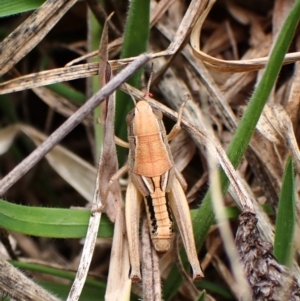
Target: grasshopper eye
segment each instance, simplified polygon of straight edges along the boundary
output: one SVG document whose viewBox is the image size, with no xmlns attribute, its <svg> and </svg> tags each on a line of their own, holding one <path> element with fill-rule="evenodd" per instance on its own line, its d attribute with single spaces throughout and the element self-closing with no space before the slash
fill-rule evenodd
<svg viewBox="0 0 300 301">
<path fill-rule="evenodd" d="M 135 116 L 135 109 L 132 109 L 127 115 L 126 120 L 126 122 L 129 126 L 131 124 Z"/>
</svg>

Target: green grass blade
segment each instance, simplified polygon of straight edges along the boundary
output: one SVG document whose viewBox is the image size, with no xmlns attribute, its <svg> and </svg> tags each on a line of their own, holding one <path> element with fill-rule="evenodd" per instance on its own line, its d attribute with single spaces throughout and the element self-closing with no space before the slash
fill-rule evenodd
<svg viewBox="0 0 300 301">
<path fill-rule="evenodd" d="M 80 105 L 82 105 L 86 100 L 86 96 L 82 93 L 72 87 L 67 85 L 63 83 L 58 83 L 54 84 L 47 86 L 48 89 L 66 98 L 71 101 Z"/>
<path fill-rule="evenodd" d="M 59 277 L 64 279 L 73 280 L 75 279 L 76 273 L 74 272 L 67 271 L 56 268 L 51 267 L 32 263 L 28 263 L 19 261 L 13 261 L 10 261 L 12 265 L 23 270 L 33 271 L 36 272 L 54 276 Z M 86 282 L 89 286 L 94 287 L 99 289 L 103 289 L 107 286 L 106 285 L 105 283 L 95 279 L 87 278 Z"/>
<path fill-rule="evenodd" d="M 89 51 L 94 51 L 99 49 L 99 43 L 101 39 L 103 28 L 98 22 L 96 18 L 90 10 L 88 12 L 88 33 L 89 41 L 88 39 L 89 47 Z M 94 123 L 95 147 L 94 151 L 96 163 L 99 160 L 100 156 L 103 138 L 103 131 L 102 124 L 100 124 L 98 120 L 101 119 L 101 106 L 99 106 L 93 111 Z M 100 85 L 99 76 L 95 76 L 88 79 L 88 82 L 91 87 L 91 93 L 94 94 L 101 88 Z M 94 58 L 91 60 L 98 63 L 99 58 L 98 56 Z M 104 7 L 103 1 L 99 1 L 99 4 Z"/>
<path fill-rule="evenodd" d="M 222 287 L 218 284 L 208 281 L 204 280 L 200 281 L 202 282 L 196 283 L 196 287 L 203 290 L 212 292 L 213 293 L 219 295 L 222 299 L 231 300 L 235 300 L 234 296 L 229 290 Z"/>
<path fill-rule="evenodd" d="M 275 83 L 283 61 L 284 56 L 288 49 L 294 35 L 295 30 L 298 24 L 300 15 L 300 0 L 297 0 L 294 5 L 284 24 L 272 51 L 271 55 L 260 82 L 251 98 L 246 110 L 242 118 L 235 134 L 228 148 L 227 154 L 234 167 L 238 167 L 241 160 L 248 145 L 264 106 Z M 198 251 L 203 244 L 210 227 L 214 223 L 213 209 L 211 203 L 210 191 L 208 191 L 193 221 L 194 233 Z M 176 292 L 176 288 L 180 286 L 182 279 L 177 268 L 174 266 L 165 284 L 164 291 L 165 300 L 170 300 Z M 229 182 L 223 171 L 221 171 L 221 185 L 224 195 L 229 187 Z"/>
<path fill-rule="evenodd" d="M 32 271 L 58 277 L 65 279 L 74 280 L 76 275 L 76 273 L 75 272 L 67 271 L 56 268 L 51 267 L 37 264 L 18 261 L 10 261 L 12 265 L 21 269 L 24 270 Z M 105 288 L 106 284 L 100 281 L 94 279 L 88 278 L 87 277 L 86 284 L 87 284 L 96 288 Z"/>
<path fill-rule="evenodd" d="M 202 291 L 196 300 L 197 301 L 205 301 L 206 299 L 206 293 L 204 290 L 203 293 Z"/>
<path fill-rule="evenodd" d="M 47 281 L 38 281 L 39 284 L 43 287 L 50 292 L 54 293 L 57 296 L 62 300 L 66 300 L 68 296 L 68 294 L 71 288 L 71 285 L 64 284 Z M 104 297 L 106 288 L 106 286 L 100 288 L 98 287 L 90 287 L 89 285 L 85 285 L 83 289 L 79 300 L 100 301 L 104 301 Z"/>
<path fill-rule="evenodd" d="M 0 227 L 9 230 L 29 235 L 45 237 L 62 238 L 82 238 L 86 235 L 90 214 L 90 210 L 63 209 L 53 208 L 33 207 L 14 204 L 0 199 Z M 99 228 L 98 237 L 112 237 L 113 233 L 113 225 L 108 219 L 106 215 L 103 215 L 101 219 L 101 225 Z"/>
<path fill-rule="evenodd" d="M 121 58 L 133 57 L 145 52 L 147 49 L 150 25 L 150 1 L 146 0 L 142 1 L 138 0 L 132 0 L 130 4 L 126 26 L 125 30 L 123 46 L 122 47 Z M 116 120 L 115 125 L 116 131 L 116 135 L 122 139 L 127 141 L 127 126 L 125 120 L 127 113 L 133 108 L 133 104 L 131 97 L 121 91 L 117 91 L 116 98 Z M 138 70 L 128 81 L 129 84 L 139 89 L 141 80 L 142 70 Z M 127 151 L 123 148 L 118 148 L 119 165 L 123 165 L 126 160 Z"/>
<path fill-rule="evenodd" d="M 46 0 L 25 0 L 27 1 L 21 0 L 1 0 L 0 3 L 0 17 L 3 17 L 17 14 L 36 9 L 40 7 L 45 1 Z"/>
<path fill-rule="evenodd" d="M 284 174 L 281 192 L 279 201 L 277 217 L 276 222 L 275 239 L 274 246 L 274 254 L 277 259 L 279 263 L 291 267 L 292 265 L 294 252 L 293 245 L 295 229 L 296 218 L 295 205 L 296 207 L 295 198 L 294 173 L 293 165 L 291 157 L 290 157 L 287 162 L 286 168 Z"/>
</svg>

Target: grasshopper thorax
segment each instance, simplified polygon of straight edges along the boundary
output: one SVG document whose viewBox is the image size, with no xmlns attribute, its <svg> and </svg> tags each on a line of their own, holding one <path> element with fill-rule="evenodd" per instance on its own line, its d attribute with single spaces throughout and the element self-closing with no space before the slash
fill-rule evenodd
<svg viewBox="0 0 300 301">
<path fill-rule="evenodd" d="M 159 130 L 159 128 L 157 128 L 157 122 L 162 120 L 163 117 L 162 112 L 152 107 L 151 106 L 146 100 L 142 99 L 136 104 L 135 108 L 131 110 L 128 114 L 126 118 L 127 125 L 131 125 L 135 124 L 135 127 L 139 129 L 144 127 L 142 126 L 145 125 L 147 129 L 145 134 L 150 131 L 155 131 L 155 132 Z"/>
</svg>

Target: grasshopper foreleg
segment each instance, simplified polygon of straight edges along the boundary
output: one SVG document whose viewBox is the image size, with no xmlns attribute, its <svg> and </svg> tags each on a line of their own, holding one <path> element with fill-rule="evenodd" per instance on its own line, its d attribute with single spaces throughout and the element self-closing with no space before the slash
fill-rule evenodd
<svg viewBox="0 0 300 301">
<path fill-rule="evenodd" d="M 129 148 L 130 147 L 129 143 L 123 140 L 116 136 L 114 137 L 115 143 L 116 144 L 120 146 L 125 148 Z"/>
<path fill-rule="evenodd" d="M 104 199 L 106 202 L 108 195 L 108 194 L 110 190 L 112 185 L 118 180 L 126 173 L 127 173 L 129 169 L 128 165 L 125 165 L 121 168 L 111 177 L 108 185 L 105 192 Z"/>
<path fill-rule="evenodd" d="M 186 100 L 182 103 L 178 112 L 178 116 L 176 124 L 173 127 L 170 132 L 167 136 L 167 140 L 170 141 L 177 136 L 177 135 L 181 129 L 181 121 L 184 107 L 188 99 L 187 97 Z"/>
</svg>

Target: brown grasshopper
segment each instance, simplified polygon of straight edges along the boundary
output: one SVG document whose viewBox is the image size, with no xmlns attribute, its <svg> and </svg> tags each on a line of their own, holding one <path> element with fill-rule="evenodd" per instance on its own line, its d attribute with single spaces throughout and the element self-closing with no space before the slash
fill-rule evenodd
<svg viewBox="0 0 300 301">
<path fill-rule="evenodd" d="M 195 246 L 192 224 L 187 200 L 184 191 L 187 185 L 181 173 L 176 169 L 168 142 L 175 137 L 180 130 L 180 126 L 183 109 L 185 101 L 179 110 L 177 122 L 168 135 L 167 135 L 162 119 L 163 115 L 161 111 L 152 107 L 145 99 L 141 99 L 136 105 L 134 109 L 129 112 L 126 119 L 128 127 L 128 142 L 115 138 L 117 144 L 123 147 L 129 148 L 129 154 L 128 163 L 115 174 L 111 181 L 114 181 L 126 172 L 129 172 L 130 178 L 126 193 L 125 208 L 126 228 L 129 246 L 129 252 L 131 267 L 130 277 L 132 281 L 137 282 L 141 280 L 139 246 L 139 223 L 143 199 L 144 201 L 149 225 L 151 240 L 157 252 L 162 253 L 166 252 L 170 247 L 171 242 L 173 225 L 171 211 L 176 220 L 193 273 L 192 280 L 199 280 L 204 277 L 203 273 L 200 266 Z"/>
</svg>

